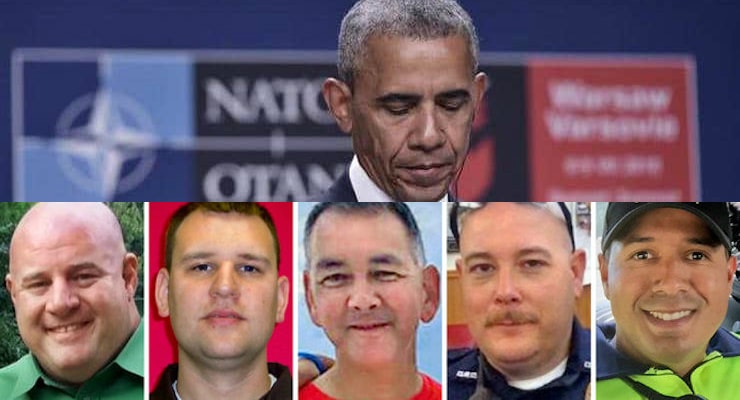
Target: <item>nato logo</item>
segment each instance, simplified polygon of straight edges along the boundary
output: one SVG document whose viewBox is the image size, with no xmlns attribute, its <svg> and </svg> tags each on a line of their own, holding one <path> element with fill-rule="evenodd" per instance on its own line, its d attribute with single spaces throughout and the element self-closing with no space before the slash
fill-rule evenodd
<svg viewBox="0 0 740 400">
<path fill-rule="evenodd" d="M 192 67 L 188 56 L 176 53 L 144 53 L 114 51 L 43 49 L 19 49 L 14 52 L 12 73 L 13 133 L 14 158 L 13 163 L 14 199 L 19 201 L 142 200 L 192 199 L 194 190 L 189 179 L 193 168 L 189 152 L 195 137 L 192 127 Z"/>
<path fill-rule="evenodd" d="M 321 87 L 324 80 L 335 69 L 333 52 L 311 54 L 288 52 L 263 53 L 150 50 L 21 49 L 14 52 L 12 69 L 14 198 L 18 200 L 223 201 L 294 201 L 318 194 L 343 172 L 352 154 L 350 137 L 338 131 L 323 102 Z"/>
</svg>

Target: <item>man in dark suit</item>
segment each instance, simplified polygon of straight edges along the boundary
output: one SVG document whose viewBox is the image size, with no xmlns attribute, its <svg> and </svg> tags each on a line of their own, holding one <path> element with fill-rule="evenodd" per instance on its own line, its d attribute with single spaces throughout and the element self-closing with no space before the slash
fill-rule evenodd
<svg viewBox="0 0 740 400">
<path fill-rule="evenodd" d="M 478 39 L 470 17 L 455 0 L 361 0 L 353 6 L 342 21 L 339 38 L 338 78 L 328 78 L 321 89 L 326 102 L 340 129 L 351 135 L 355 155 L 348 169 L 318 200 L 325 201 L 437 201 L 446 199 L 450 185 L 460 172 L 468 150 L 471 127 L 475 112 L 486 88 L 486 74 L 477 71 Z"/>
</svg>

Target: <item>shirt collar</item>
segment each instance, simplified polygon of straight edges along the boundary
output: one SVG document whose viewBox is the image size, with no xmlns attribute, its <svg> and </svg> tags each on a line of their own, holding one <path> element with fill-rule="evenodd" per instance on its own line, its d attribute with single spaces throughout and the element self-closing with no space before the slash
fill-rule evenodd
<svg viewBox="0 0 740 400">
<path fill-rule="evenodd" d="M 176 380 L 172 383 L 171 387 L 176 399 L 177 400 L 182 400 L 179 393 L 177 389 L 177 380 Z M 270 378 L 270 388 L 268 392 L 273 388 L 277 380 L 275 376 L 270 373 L 268 373 L 268 377 Z"/>
<path fill-rule="evenodd" d="M 569 356 L 566 360 L 565 369 L 559 376 L 540 387 L 532 390 L 545 390 L 557 387 L 572 387 L 583 375 L 590 376 L 591 365 L 590 360 L 590 333 L 586 330 L 574 319 L 570 342 Z M 525 398 L 528 391 L 519 389 L 509 385 L 504 376 L 487 362 L 483 353 L 479 352 L 478 361 L 477 390 L 482 386 L 488 387 L 490 391 L 499 394 L 501 398 L 509 399 Z"/>
<path fill-rule="evenodd" d="M 143 352 L 144 346 L 143 322 L 141 320 L 136 330 L 113 362 L 119 365 L 123 369 L 135 375 L 143 377 L 144 375 L 144 356 Z"/>
<path fill-rule="evenodd" d="M 14 364 L 11 367 L 16 369 L 15 373 L 18 378 L 15 385 L 12 389 L 9 397 L 13 398 L 19 397 L 31 390 L 37 381 L 39 379 L 43 377 L 43 373 L 33 356 L 29 353 L 21 358 Z"/>
<path fill-rule="evenodd" d="M 360 163 L 356 155 L 354 155 L 349 167 L 349 176 L 352 187 L 358 202 L 393 202 L 394 200 L 377 185 L 369 176 Z M 449 196 L 446 194 L 440 201 L 447 202 Z"/>
<path fill-rule="evenodd" d="M 560 377 L 565 373 L 568 359 L 566 356 L 562 361 L 551 370 L 539 376 L 530 379 L 512 380 L 508 380 L 509 385 L 518 389 L 527 391 L 540 388 Z"/>
<path fill-rule="evenodd" d="M 30 353 L 18 360 L 18 374 L 19 378 L 11 396 L 13 398 L 18 397 L 32 390 L 39 379 L 43 380 L 45 385 L 55 387 L 65 392 L 70 393 L 76 392 L 77 388 L 65 385 L 55 381 L 44 373 L 35 357 Z M 111 364 L 118 364 L 121 368 L 130 372 L 143 378 L 144 373 L 143 350 L 143 324 L 141 321 L 138 327 L 125 346 Z M 100 370 L 108 368 L 108 366 Z"/>
<path fill-rule="evenodd" d="M 392 202 L 393 200 L 381 189 L 375 184 L 364 169 L 362 168 L 356 155 L 355 154 L 350 164 L 349 171 L 349 175 L 353 190 L 357 198 L 358 202 L 369 202 L 373 201 L 382 202 Z"/>
<path fill-rule="evenodd" d="M 649 370 L 650 366 L 636 361 L 617 350 L 614 339 L 616 331 L 616 326 L 614 322 L 603 324 L 599 324 L 596 330 L 597 380 L 607 379 L 620 376 L 642 374 Z M 713 354 L 720 354 L 725 357 L 740 355 L 740 338 L 725 329 L 720 327 L 710 340 L 707 347 L 705 360 L 714 356 Z"/>
</svg>

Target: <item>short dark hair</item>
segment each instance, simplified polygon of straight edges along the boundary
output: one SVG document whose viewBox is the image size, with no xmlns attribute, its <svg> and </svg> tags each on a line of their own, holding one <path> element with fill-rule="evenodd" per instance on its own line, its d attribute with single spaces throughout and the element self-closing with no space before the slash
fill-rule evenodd
<svg viewBox="0 0 740 400">
<path fill-rule="evenodd" d="M 407 205 L 401 202 L 348 202 L 344 203 L 332 202 L 324 202 L 315 206 L 308 215 L 304 232 L 304 248 L 307 261 L 310 268 L 310 239 L 315 223 L 322 214 L 330 210 L 345 214 L 379 214 L 382 212 L 389 212 L 398 217 L 406 229 L 415 248 L 412 255 L 421 267 L 426 264 L 422 239 L 419 227 L 411 211 Z"/>
<path fill-rule="evenodd" d="M 199 209 L 207 212 L 224 213 L 236 213 L 248 216 L 255 216 L 261 219 L 267 226 L 272 236 L 275 250 L 277 266 L 279 269 L 280 261 L 280 248 L 275 225 L 272 218 L 267 209 L 257 203 L 251 202 L 191 202 L 180 207 L 173 215 L 168 224 L 165 239 L 165 265 L 168 271 L 171 267 L 176 234 L 178 229 L 187 216 Z"/>
</svg>

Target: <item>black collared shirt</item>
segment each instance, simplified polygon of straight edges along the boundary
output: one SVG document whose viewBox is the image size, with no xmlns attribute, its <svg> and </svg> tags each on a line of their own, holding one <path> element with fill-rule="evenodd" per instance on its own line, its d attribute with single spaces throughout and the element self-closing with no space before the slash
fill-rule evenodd
<svg viewBox="0 0 740 400">
<path fill-rule="evenodd" d="M 260 400 L 290 400 L 292 395 L 292 381 L 289 369 L 285 366 L 278 363 L 268 363 L 268 372 L 277 378 L 277 379 L 270 389 Z M 150 400 L 176 400 L 172 386 L 177 378 L 178 364 L 171 364 L 167 366 L 155 388 L 150 394 Z"/>
</svg>

